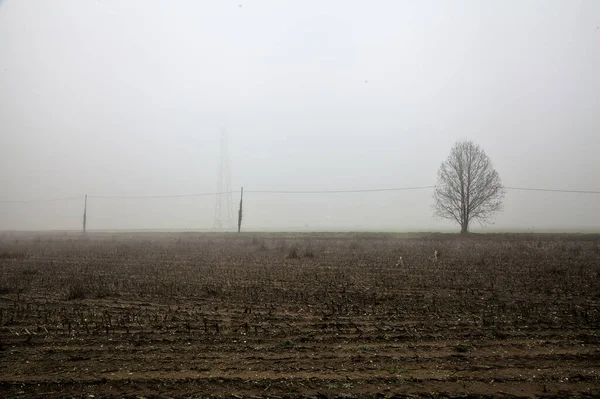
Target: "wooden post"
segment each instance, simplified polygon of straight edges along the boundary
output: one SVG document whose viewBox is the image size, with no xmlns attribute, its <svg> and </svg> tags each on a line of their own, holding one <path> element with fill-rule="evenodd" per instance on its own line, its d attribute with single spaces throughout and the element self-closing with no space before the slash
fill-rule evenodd
<svg viewBox="0 0 600 399">
<path fill-rule="evenodd" d="M 238 214 L 238 233 L 241 232 L 241 226 L 243 215 L 243 187 L 241 187 L 241 193 L 239 209 Z"/>
<path fill-rule="evenodd" d="M 83 219 L 83 233 L 86 233 L 86 228 L 87 210 L 87 193 L 85 196 L 84 208 Z"/>
</svg>

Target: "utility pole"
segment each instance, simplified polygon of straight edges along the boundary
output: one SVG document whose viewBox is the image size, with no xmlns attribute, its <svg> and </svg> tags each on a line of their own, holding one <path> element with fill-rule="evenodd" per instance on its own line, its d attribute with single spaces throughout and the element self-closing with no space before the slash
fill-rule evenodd
<svg viewBox="0 0 600 399">
<path fill-rule="evenodd" d="M 238 214 L 238 233 L 241 232 L 241 226 L 243 215 L 243 187 L 241 187 L 241 193 L 239 209 Z"/>
<path fill-rule="evenodd" d="M 84 208 L 83 219 L 83 232 L 85 235 L 86 231 L 86 227 L 87 211 L 87 193 L 85 196 Z"/>
</svg>

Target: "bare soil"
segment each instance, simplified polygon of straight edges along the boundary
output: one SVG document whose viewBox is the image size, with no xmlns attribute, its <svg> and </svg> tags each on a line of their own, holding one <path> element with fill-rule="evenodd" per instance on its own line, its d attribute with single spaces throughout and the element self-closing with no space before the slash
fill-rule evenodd
<svg viewBox="0 0 600 399">
<path fill-rule="evenodd" d="M 592 235 L 476 235 L 472 236 L 345 233 L 335 234 L 228 234 L 206 233 L 65 234 L 1 233 L 0 238 L 0 397 L 207 397 L 300 398 L 487 397 L 600 397 L 600 237 Z"/>
</svg>

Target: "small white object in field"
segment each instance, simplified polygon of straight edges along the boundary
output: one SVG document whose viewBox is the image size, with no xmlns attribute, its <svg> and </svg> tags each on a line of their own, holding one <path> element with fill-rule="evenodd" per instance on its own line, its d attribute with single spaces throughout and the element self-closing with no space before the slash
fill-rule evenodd
<svg viewBox="0 0 600 399">
<path fill-rule="evenodd" d="M 439 258 L 440 254 L 438 250 L 436 249 L 434 252 L 434 259 L 438 260 L 437 259 Z"/>
<path fill-rule="evenodd" d="M 396 266 L 401 266 L 403 267 L 404 265 L 403 258 L 400 256 L 396 264 Z"/>
</svg>

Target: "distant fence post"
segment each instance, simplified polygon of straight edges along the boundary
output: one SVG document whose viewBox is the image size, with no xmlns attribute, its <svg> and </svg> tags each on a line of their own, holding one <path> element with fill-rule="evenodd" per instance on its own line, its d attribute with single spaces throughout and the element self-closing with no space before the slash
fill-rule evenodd
<svg viewBox="0 0 600 399">
<path fill-rule="evenodd" d="M 238 214 L 238 233 L 241 232 L 241 226 L 243 215 L 243 187 L 241 187 L 241 193 L 239 209 Z"/>
<path fill-rule="evenodd" d="M 86 233 L 86 228 L 87 210 L 87 193 L 85 196 L 84 206 L 83 221 L 83 233 Z"/>
</svg>

